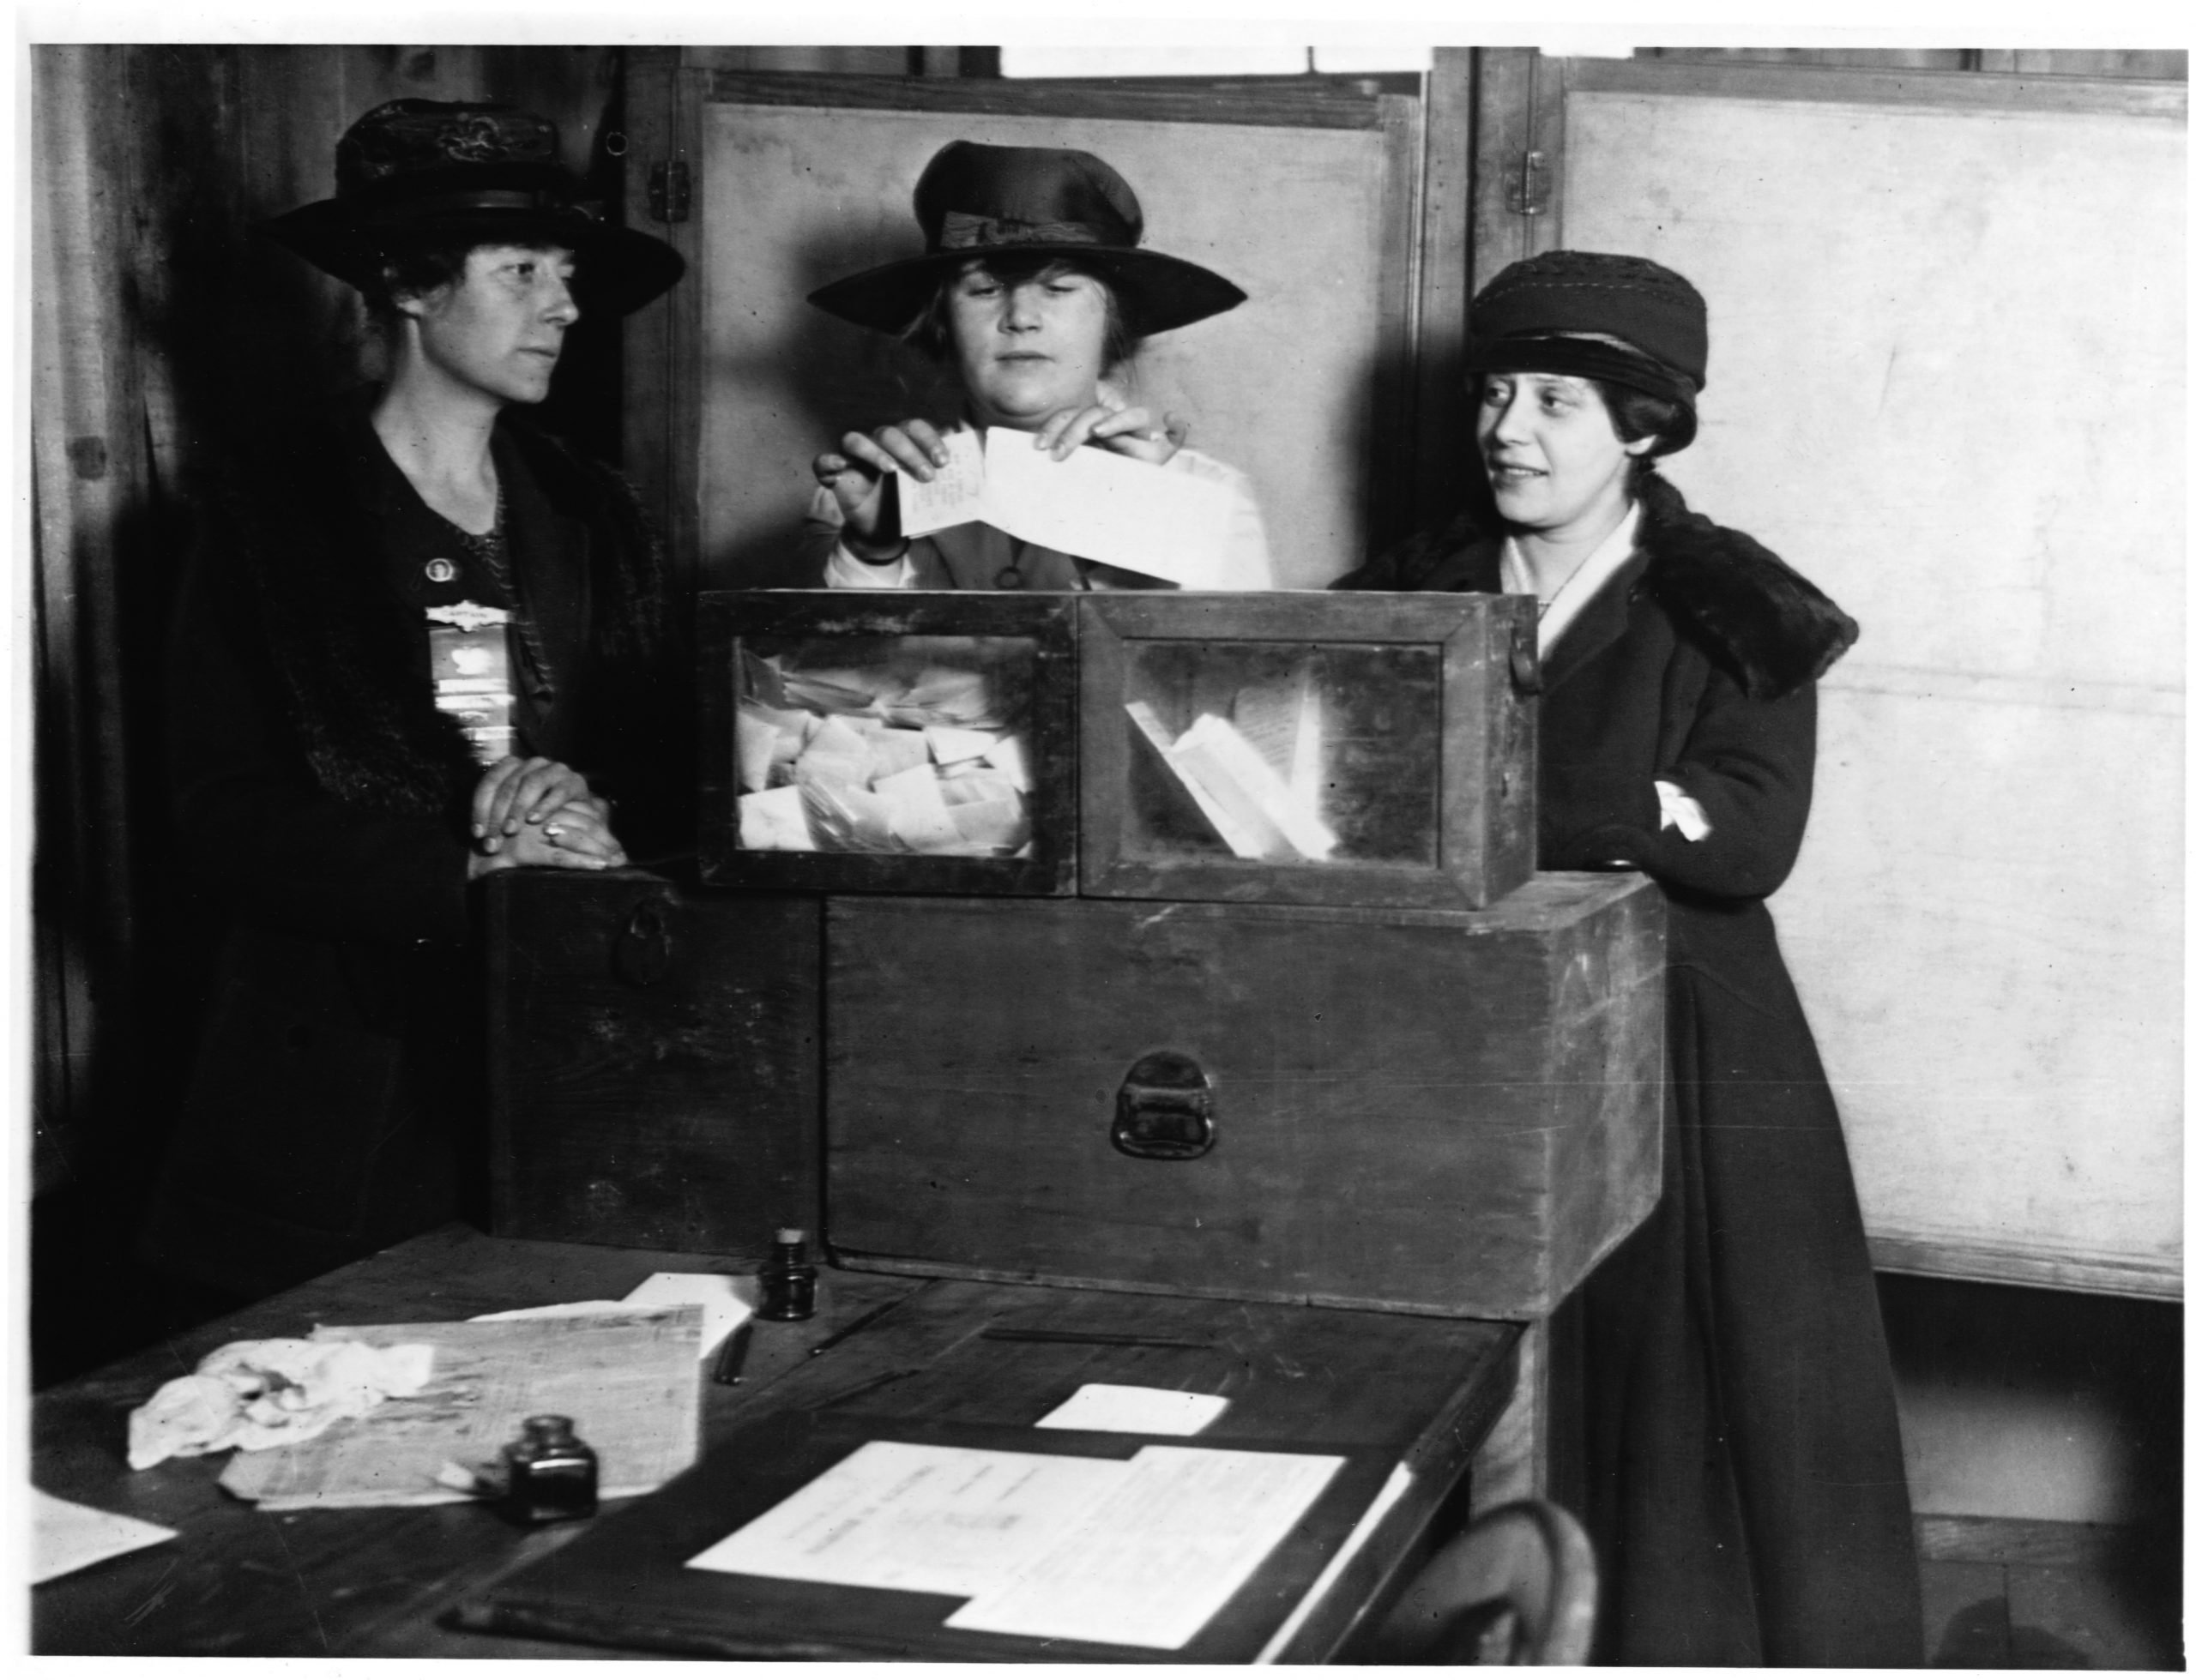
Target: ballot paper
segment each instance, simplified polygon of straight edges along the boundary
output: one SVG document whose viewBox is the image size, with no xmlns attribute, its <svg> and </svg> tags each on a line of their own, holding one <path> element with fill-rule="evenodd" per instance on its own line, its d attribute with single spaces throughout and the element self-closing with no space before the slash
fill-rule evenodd
<svg viewBox="0 0 2196 1680">
<path fill-rule="evenodd" d="M 1287 862 L 1328 860 L 1338 839 L 1316 810 L 1317 775 L 1300 786 L 1288 780 L 1229 719 L 1204 712 L 1177 738 L 1167 729 L 1148 702 L 1131 701 L 1124 708 L 1179 786 L 1190 794 L 1215 832 L 1238 858 Z M 1294 762 L 1302 732 L 1292 736 L 1290 752 Z"/>
<path fill-rule="evenodd" d="M 875 1441 L 866 1444 L 764 1514 L 689 1561 L 689 1567 L 834 1584 L 950 1594 L 968 1600 L 945 1620 L 949 1627 L 1178 1651 L 1210 1620 L 1302 1518 L 1344 1462 L 1342 1457 L 1147 1445 L 1127 1461 Z"/>
<path fill-rule="evenodd" d="M 499 1322 L 317 1328 L 314 1339 L 356 1340 L 377 1346 L 420 1341 L 434 1346 L 433 1378 L 415 1395 L 389 1398 L 366 1418 L 344 1420 L 304 1444 L 235 1454 L 220 1478 L 228 1492 L 273 1509 L 449 1503 L 470 1496 L 443 1481 L 445 1465 L 468 1469 L 494 1462 L 531 1414 L 565 1414 L 599 1458 L 599 1493 L 606 1498 L 651 1491 L 695 1462 L 699 1448 L 700 1382 L 697 1358 L 704 1310 L 692 1304 Z"/>
<path fill-rule="evenodd" d="M 945 435 L 948 463 L 926 484 L 902 473 L 896 475 L 902 531 L 909 538 L 970 521 L 981 521 L 1017 538 L 1087 560 L 1163 579 L 1191 589 L 1223 587 L 1234 494 L 1227 485 L 1180 471 L 1170 471 L 1100 447 L 1078 447 L 1061 461 L 1034 446 L 1034 435 L 993 426 L 981 435 L 967 429 Z"/>
<path fill-rule="evenodd" d="M 34 1586 L 118 1556 L 175 1538 L 178 1531 L 57 1497 L 35 1488 L 32 1491 L 32 1581 Z"/>
<path fill-rule="evenodd" d="M 1192 1436 L 1209 1425 L 1228 1407 L 1226 1397 L 1133 1386 L 1093 1382 L 1083 1384 L 1071 1397 L 1036 1422 L 1039 1428 L 1085 1430 L 1153 1435 Z"/>
<path fill-rule="evenodd" d="M 636 1306 L 663 1306 L 691 1304 L 700 1307 L 703 1314 L 697 1356 L 707 1360 L 727 1336 L 751 1317 L 760 1296 L 757 1279 L 719 1274 L 656 1273 L 652 1274 L 619 1300 L 601 1299 L 552 1304 L 474 1316 L 468 1322 L 480 1323 L 626 1311 Z"/>
<path fill-rule="evenodd" d="M 1032 840 L 1025 797 L 1029 791 L 1028 757 L 1020 732 L 1024 674 L 986 637 L 904 637 L 866 662 L 835 650 L 829 665 L 800 665 L 789 653 L 764 657 L 743 649 L 735 735 L 739 845 L 748 851 L 806 851 L 991 858 L 1027 855 Z"/>
</svg>

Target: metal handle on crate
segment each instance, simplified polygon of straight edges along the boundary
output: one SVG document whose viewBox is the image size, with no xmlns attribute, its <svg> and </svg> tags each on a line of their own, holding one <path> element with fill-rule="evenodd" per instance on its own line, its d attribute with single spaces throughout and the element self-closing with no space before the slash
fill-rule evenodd
<svg viewBox="0 0 2196 1680">
<path fill-rule="evenodd" d="M 632 909 L 624 927 L 613 942 L 612 963 L 620 976 L 635 985 L 645 987 L 657 984 L 670 969 L 671 940 L 662 899 L 645 899 Z"/>
<path fill-rule="evenodd" d="M 1136 1158 L 1156 1160 L 1183 1160 L 1204 1155 L 1216 1141 L 1212 1093 L 1208 1077 L 1191 1057 L 1174 1051 L 1159 1051 L 1143 1057 L 1130 1069 L 1117 1094 L 1112 1141 L 1116 1150 Z"/>
<path fill-rule="evenodd" d="M 1520 695 L 1536 695 L 1542 691 L 1543 683 L 1536 643 L 1536 634 L 1532 629 L 1521 629 L 1512 640 L 1509 658 L 1510 671 L 1513 686 Z"/>
</svg>

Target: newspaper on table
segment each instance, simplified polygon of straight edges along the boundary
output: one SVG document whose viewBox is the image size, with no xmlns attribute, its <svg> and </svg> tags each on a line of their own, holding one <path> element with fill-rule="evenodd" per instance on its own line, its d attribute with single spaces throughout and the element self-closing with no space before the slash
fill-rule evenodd
<svg viewBox="0 0 2196 1680">
<path fill-rule="evenodd" d="M 227 1491 L 270 1509 L 454 1503 L 474 1496 L 442 1479 L 447 1467 L 492 1465 L 529 1415 L 565 1414 L 599 1459 L 599 1494 L 606 1498 L 649 1492 L 692 1465 L 699 1449 L 700 1397 L 697 1361 L 704 1310 L 690 1304 L 513 1321 L 316 1328 L 314 1339 L 357 1341 L 377 1346 L 424 1343 L 434 1348 L 432 1376 L 417 1394 L 388 1398 L 365 1417 L 341 1420 L 310 1442 L 234 1455 L 220 1480 Z"/>
</svg>

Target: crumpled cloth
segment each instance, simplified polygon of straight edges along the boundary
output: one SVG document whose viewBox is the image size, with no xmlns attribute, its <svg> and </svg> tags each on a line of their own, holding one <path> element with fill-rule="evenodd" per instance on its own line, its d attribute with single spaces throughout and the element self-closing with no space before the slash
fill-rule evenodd
<svg viewBox="0 0 2196 1680">
<path fill-rule="evenodd" d="M 132 1470 L 142 1470 L 172 1456 L 199 1455 L 234 1447 L 251 1450 L 302 1442 L 318 1435 L 339 1419 L 365 1416 L 389 1397 L 417 1394 L 431 1378 L 434 1349 L 427 1343 L 377 1348 L 359 1341 L 279 1338 L 226 1344 L 207 1356 L 194 1374 L 172 1380 L 130 1415 L 128 1458 Z"/>
</svg>

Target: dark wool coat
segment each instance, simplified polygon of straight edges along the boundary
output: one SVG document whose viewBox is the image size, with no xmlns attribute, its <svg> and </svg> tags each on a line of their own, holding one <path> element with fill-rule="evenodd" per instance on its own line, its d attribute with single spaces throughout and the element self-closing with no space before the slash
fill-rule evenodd
<svg viewBox="0 0 2196 1680">
<path fill-rule="evenodd" d="M 361 400 L 328 421 L 263 437 L 225 482 L 183 592 L 169 670 L 170 779 L 187 867 L 227 930 L 208 978 L 204 1036 L 147 1237 L 153 1258 L 202 1284 L 256 1297 L 462 1213 L 480 1214 L 486 1094 L 469 856 L 469 797 L 480 773 L 455 722 L 434 706 L 417 562 L 396 563 L 398 529 L 430 517 L 381 448 Z M 676 843 L 678 791 L 691 786 L 688 661 L 666 599 L 661 557 L 633 495 L 618 478 L 507 411 L 493 438 L 512 563 L 558 677 L 553 708 L 538 714 L 536 750 L 570 763 L 618 803 L 617 828 L 630 855 Z"/>
<path fill-rule="evenodd" d="M 1655 1213 L 1583 1286 L 1588 1523 L 1605 1571 L 1599 1660 L 1624 1664 L 1921 1665 L 1918 1575 L 1887 1356 L 1857 1201 L 1836 1109 L 1764 902 L 1793 867 L 1805 828 L 1813 768 L 1816 677 L 1850 645 L 1857 629 L 1828 599 L 1752 539 L 1689 512 L 1674 486 L 1649 475 L 1634 556 L 1574 620 L 1546 659 L 1541 701 L 1540 866 L 1548 870 L 1639 867 L 1656 878 L 1668 896 L 1668 1030 L 1663 1195 Z M 1350 575 L 1342 588 L 1498 591 L 1501 534 L 1464 518 Z M 1660 826 L 1656 780 L 1674 781 L 1698 801 L 1713 828 L 1697 843 Z"/>
</svg>

